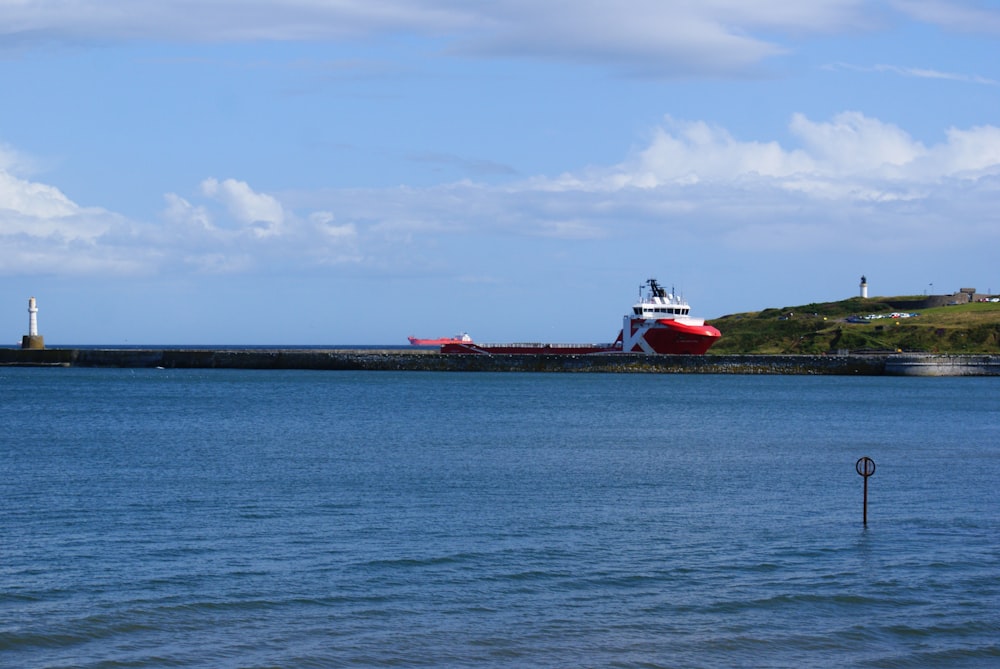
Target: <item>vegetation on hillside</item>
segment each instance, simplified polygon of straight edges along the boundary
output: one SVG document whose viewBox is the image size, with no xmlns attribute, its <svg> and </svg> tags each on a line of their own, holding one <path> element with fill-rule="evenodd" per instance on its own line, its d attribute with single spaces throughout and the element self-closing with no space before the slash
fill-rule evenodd
<svg viewBox="0 0 1000 669">
<path fill-rule="evenodd" d="M 919 297 L 873 298 L 857 297 L 837 302 L 815 303 L 800 306 L 729 315 L 709 321 L 722 332 L 722 339 L 710 350 L 710 354 L 815 354 L 845 352 L 879 352 L 890 351 L 968 354 L 1000 354 L 1000 303 L 972 303 L 919 310 L 915 316 L 891 318 L 891 314 L 901 312 L 891 304 L 919 300 Z M 862 322 L 852 322 L 872 315 L 883 317 Z"/>
</svg>

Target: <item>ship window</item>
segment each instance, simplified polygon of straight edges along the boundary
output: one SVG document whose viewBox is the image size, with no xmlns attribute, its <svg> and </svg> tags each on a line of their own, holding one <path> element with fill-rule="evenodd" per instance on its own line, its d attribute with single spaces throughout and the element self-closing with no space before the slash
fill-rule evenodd
<svg viewBox="0 0 1000 669">
<path fill-rule="evenodd" d="M 641 314 L 641 310 L 639 307 L 635 307 L 633 308 L 635 316 L 636 315 L 640 315 Z"/>
</svg>

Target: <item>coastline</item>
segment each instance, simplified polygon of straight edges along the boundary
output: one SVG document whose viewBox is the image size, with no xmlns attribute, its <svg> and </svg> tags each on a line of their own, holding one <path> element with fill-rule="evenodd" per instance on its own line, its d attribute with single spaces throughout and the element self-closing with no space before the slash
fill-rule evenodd
<svg viewBox="0 0 1000 669">
<path fill-rule="evenodd" d="M 90 367 L 192 369 L 269 369 L 410 371 L 640 373 L 756 374 L 910 376 L 1000 376 L 1000 355 L 893 354 L 851 355 L 656 355 L 621 353 L 608 353 L 584 355 L 470 355 L 442 354 L 433 350 L 372 349 L 232 349 L 224 348 L 130 349 L 51 348 L 39 350 L 19 349 L 0 349 L 0 366 Z"/>
</svg>

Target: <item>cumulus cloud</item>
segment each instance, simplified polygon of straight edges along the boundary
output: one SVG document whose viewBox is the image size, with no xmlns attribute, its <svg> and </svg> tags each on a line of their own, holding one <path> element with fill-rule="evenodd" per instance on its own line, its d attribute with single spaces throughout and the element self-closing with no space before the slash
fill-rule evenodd
<svg viewBox="0 0 1000 669">
<path fill-rule="evenodd" d="M 352 222 L 340 223 L 332 212 L 320 210 L 311 212 L 301 217 L 287 210 L 276 196 L 255 191 L 248 183 L 231 178 L 222 180 L 211 177 L 201 181 L 198 194 L 205 199 L 201 202 L 193 202 L 174 193 L 165 195 L 166 207 L 160 212 L 166 228 L 161 231 L 161 243 L 173 249 L 174 259 L 184 266 L 209 273 L 228 273 L 280 266 L 306 267 L 359 262 L 357 246 L 358 230 Z"/>
<path fill-rule="evenodd" d="M 980 126 L 964 130 L 955 128 L 948 129 L 946 142 L 932 148 L 928 154 L 929 162 L 941 173 L 959 176 L 996 170 L 1000 164 L 1000 128 L 993 126 Z"/>
<path fill-rule="evenodd" d="M 163 217 L 168 223 L 186 228 L 185 232 L 189 235 L 191 231 L 211 233 L 217 231 L 210 214 L 205 207 L 194 205 L 187 200 L 173 193 L 166 193 L 165 198 L 167 206 L 163 213 Z"/>
<path fill-rule="evenodd" d="M 498 237 L 556 239 L 577 243 L 621 237 L 648 239 L 668 233 L 673 243 L 696 239 L 759 248 L 814 249 L 863 237 L 872 245 L 926 244 L 932 230 L 949 239 L 974 235 L 982 241 L 1000 236 L 1000 127 L 943 128 L 940 141 L 924 144 L 896 125 L 849 110 L 822 121 L 795 114 L 788 123 L 790 142 L 742 140 L 723 127 L 669 118 L 652 132 L 647 143 L 617 164 L 549 177 L 542 176 L 495 186 L 463 182 L 425 188 L 353 189 L 263 194 L 239 179 L 207 177 L 190 197 L 167 193 L 159 224 L 132 221 L 103 209 L 79 207 L 55 187 L 0 171 L 0 263 L 5 271 L 103 272 L 114 274 L 157 271 L 240 272 L 263 267 L 282 267 L 295 271 L 347 263 L 394 269 L 432 263 L 443 244 L 487 244 Z"/>
<path fill-rule="evenodd" d="M 831 187 L 841 183 L 892 183 L 917 185 L 948 178 L 966 177 L 1000 169 L 1000 128 L 992 126 L 947 130 L 944 142 L 928 147 L 897 126 L 854 112 L 844 112 L 827 121 L 814 121 L 801 114 L 793 115 L 788 128 L 800 145 L 789 149 L 776 142 L 740 141 L 724 129 L 701 122 L 683 122 L 668 118 L 664 126 L 656 130 L 650 144 L 608 173 L 568 179 L 564 176 L 555 182 L 566 188 L 654 188 L 667 184 L 688 185 L 702 182 L 744 184 L 748 180 L 769 180 L 774 184 L 791 184 L 800 190 L 804 179 Z M 842 192 L 840 188 L 829 188 L 827 192 Z"/>
<path fill-rule="evenodd" d="M 27 216 L 48 219 L 67 217 L 79 212 L 80 208 L 55 187 L 18 178 L 4 170 L 0 170 L 0 210 L 6 210 Z"/>
<path fill-rule="evenodd" d="M 650 144 L 621 166 L 606 181 L 615 188 L 631 186 L 649 188 L 666 183 L 691 184 L 707 179 L 716 180 L 734 180 L 746 175 L 777 177 L 813 169 L 812 158 L 801 151 L 786 151 L 775 142 L 744 142 L 736 140 L 725 129 L 702 122 L 683 122 L 667 117 L 665 126 L 656 129 Z"/>
<path fill-rule="evenodd" d="M 233 179 L 227 179 L 221 182 L 214 178 L 207 178 L 201 184 L 201 194 L 218 201 L 225 205 L 234 220 L 249 226 L 255 236 L 262 237 L 271 236 L 280 232 L 285 220 L 285 215 L 281 204 L 273 196 L 254 192 L 247 183 Z"/>
<path fill-rule="evenodd" d="M 89 269 L 101 264 L 92 258 L 102 238 L 112 233 L 120 219 L 98 208 L 80 207 L 54 186 L 26 179 L 11 171 L 25 161 L 10 149 L 0 149 L 0 267 L 5 272 L 62 270 L 66 268 Z M 107 259 L 112 263 L 121 267 L 121 259 Z"/>
<path fill-rule="evenodd" d="M 813 122 L 801 114 L 794 114 L 790 128 L 792 133 L 800 140 L 809 154 L 815 158 L 813 170 L 828 174 L 841 175 L 868 173 L 909 164 L 926 154 L 926 149 L 902 129 L 856 112 L 844 112 L 828 122 Z"/>
<path fill-rule="evenodd" d="M 357 236 L 357 228 L 353 223 L 341 224 L 337 224 L 335 216 L 330 212 L 323 211 L 310 214 L 309 219 L 310 224 L 321 234 L 325 237 L 336 240 L 352 239 Z"/>
<path fill-rule="evenodd" d="M 674 244 L 707 242 L 746 249 L 802 251 L 851 245 L 862 239 L 869 250 L 913 249 L 950 240 L 972 239 L 1000 241 L 1000 215 L 995 211 L 1000 192 L 1000 129 L 990 126 L 945 130 L 941 141 L 927 146 L 896 125 L 847 111 L 823 122 L 797 114 L 788 123 L 793 145 L 736 139 L 727 129 L 700 122 L 669 119 L 652 133 L 650 141 L 617 166 L 530 180 L 518 197 L 522 204 L 552 198 L 574 204 L 579 222 L 600 229 L 605 236 L 624 233 L 622 227 L 638 237 L 668 236 Z M 558 230 L 545 215 L 548 208 L 540 205 L 533 211 L 541 231 Z"/>
<path fill-rule="evenodd" d="M 145 253 L 126 250 L 129 240 L 110 241 L 122 234 L 123 218 L 100 208 L 80 206 L 68 198 L 57 187 L 21 178 L 0 168 L 0 272 L 5 274 L 34 273 L 130 273 L 140 271 L 146 266 Z"/>
</svg>

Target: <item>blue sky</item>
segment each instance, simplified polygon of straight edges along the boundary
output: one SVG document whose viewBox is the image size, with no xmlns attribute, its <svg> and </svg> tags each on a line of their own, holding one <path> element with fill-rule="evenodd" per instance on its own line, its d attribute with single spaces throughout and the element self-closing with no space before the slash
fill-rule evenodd
<svg viewBox="0 0 1000 669">
<path fill-rule="evenodd" d="M 27 298 L 38 298 L 40 331 L 49 347 L 77 344 L 400 344 L 407 335 L 440 336 L 467 330 L 480 341 L 598 342 L 613 339 L 643 280 L 653 277 L 685 294 L 695 315 L 707 317 L 851 297 L 865 273 L 871 295 L 949 293 L 968 286 L 1000 293 L 1000 3 L 969 0 L 818 0 L 793 6 L 785 1 L 521 0 L 468 3 L 451 0 L 32 1 L 0 3 L 0 334 L 13 346 L 27 330 Z"/>
</svg>

